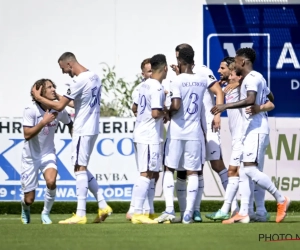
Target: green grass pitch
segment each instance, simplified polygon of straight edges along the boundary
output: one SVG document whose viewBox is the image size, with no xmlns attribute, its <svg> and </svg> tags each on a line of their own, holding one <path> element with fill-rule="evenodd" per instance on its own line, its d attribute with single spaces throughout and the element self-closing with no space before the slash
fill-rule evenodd
<svg viewBox="0 0 300 250">
<path fill-rule="evenodd" d="M 248 249 L 254 250 L 261 249 L 300 249 L 300 240 L 267 242 L 262 238 L 259 242 L 259 235 L 272 235 L 273 239 L 277 239 L 277 235 L 283 234 L 285 235 L 290 234 L 294 238 L 300 235 L 300 213 L 290 213 L 282 224 L 275 223 L 275 214 L 272 212 L 271 221 L 267 223 L 255 223 L 243 224 L 223 225 L 219 222 L 215 222 L 204 219 L 202 223 L 196 223 L 188 225 L 178 224 L 134 225 L 125 220 L 125 214 L 114 214 L 107 219 L 104 223 L 98 224 L 91 224 L 94 217 L 93 213 L 88 215 L 88 224 L 82 225 L 61 225 L 57 224 L 59 220 L 68 218 L 68 215 L 53 214 L 51 217 L 53 221 L 53 225 L 42 225 L 40 222 L 40 216 L 36 214 L 31 215 L 31 224 L 25 225 L 21 224 L 20 215 L 0 215 L 0 250 L 13 250 L 17 249 L 28 250 L 46 249 L 57 250 L 64 249 L 79 250 L 111 250 L 115 249 L 122 250 L 128 249 L 133 250 L 137 249 L 145 250 L 150 249 L 169 250 L 181 249 L 185 250 L 194 249 L 217 249 L 243 250 Z"/>
</svg>

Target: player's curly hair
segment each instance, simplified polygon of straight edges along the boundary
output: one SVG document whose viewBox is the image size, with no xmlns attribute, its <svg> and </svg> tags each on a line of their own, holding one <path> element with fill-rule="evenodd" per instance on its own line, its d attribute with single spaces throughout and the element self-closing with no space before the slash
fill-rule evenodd
<svg viewBox="0 0 300 250">
<path fill-rule="evenodd" d="M 256 53 L 254 49 L 246 47 L 247 48 L 240 48 L 240 49 L 236 51 L 236 55 L 239 56 L 245 57 L 246 58 L 250 60 L 252 64 L 255 62 L 256 57 Z"/>
<path fill-rule="evenodd" d="M 52 80 L 48 79 L 40 79 L 36 81 L 31 88 L 32 89 L 35 85 L 37 91 L 40 87 L 42 87 L 41 94 L 42 97 L 45 91 L 46 83 L 48 81 L 52 83 L 54 88 L 56 89 L 56 85 L 55 84 Z M 34 100 L 35 102 L 34 96 L 33 96 L 31 91 L 30 90 L 30 94 L 33 102 Z"/>
<path fill-rule="evenodd" d="M 225 62 L 228 68 L 229 66 L 229 65 L 233 63 L 235 61 L 234 57 L 227 57 L 223 58 L 224 59 L 220 62 Z"/>
<path fill-rule="evenodd" d="M 150 60 L 151 67 L 152 71 L 154 71 L 158 70 L 167 65 L 167 63 L 165 55 L 161 54 L 156 54 L 158 55 L 154 55 Z"/>
<path fill-rule="evenodd" d="M 186 47 L 179 50 L 178 59 L 181 63 L 186 64 L 193 64 L 194 62 L 194 50 L 190 47 Z"/>
</svg>

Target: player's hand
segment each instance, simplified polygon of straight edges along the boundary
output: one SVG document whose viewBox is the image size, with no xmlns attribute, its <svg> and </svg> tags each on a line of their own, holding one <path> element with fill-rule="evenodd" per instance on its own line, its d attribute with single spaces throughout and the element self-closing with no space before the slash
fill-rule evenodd
<svg viewBox="0 0 300 250">
<path fill-rule="evenodd" d="M 249 107 L 247 107 L 245 111 L 246 111 L 246 114 L 253 115 L 260 113 L 260 105 L 255 105 L 257 104 L 253 105 Z"/>
<path fill-rule="evenodd" d="M 220 130 L 221 126 L 221 120 L 220 116 L 215 116 L 212 122 L 212 128 L 211 126 L 212 132 L 218 132 L 216 131 Z"/>
<path fill-rule="evenodd" d="M 176 74 L 177 75 L 181 74 L 179 73 L 179 69 L 177 65 L 173 64 L 169 66 L 172 68 L 172 69 Z"/>
<path fill-rule="evenodd" d="M 55 120 L 58 114 L 57 112 L 49 113 L 49 110 L 47 109 L 43 117 L 43 121 L 45 124 L 45 125 L 50 123 Z"/>
<path fill-rule="evenodd" d="M 223 91 L 228 94 L 229 93 L 233 90 L 237 88 L 239 85 L 239 83 L 237 82 L 233 82 L 235 83 L 231 83 L 226 86 Z"/>
<path fill-rule="evenodd" d="M 223 112 L 226 108 L 225 104 L 219 104 L 215 105 L 211 110 L 211 113 L 214 115 L 216 115 Z"/>
<path fill-rule="evenodd" d="M 31 90 L 31 92 L 33 96 L 36 101 L 40 101 L 39 100 L 41 96 L 41 93 L 42 87 L 37 88 L 37 87 L 38 86 L 34 85 Z"/>
</svg>

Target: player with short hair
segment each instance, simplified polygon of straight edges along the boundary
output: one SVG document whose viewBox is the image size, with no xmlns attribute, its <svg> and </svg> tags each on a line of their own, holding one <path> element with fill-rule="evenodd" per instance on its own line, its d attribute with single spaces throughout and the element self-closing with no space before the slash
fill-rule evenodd
<svg viewBox="0 0 300 250">
<path fill-rule="evenodd" d="M 212 81 L 208 85 L 207 76 L 204 72 L 194 74 L 192 70 L 194 62 L 194 50 L 190 47 L 186 47 L 179 50 L 178 60 L 178 72 L 179 74 L 170 86 L 171 105 L 169 110 L 171 118 L 167 133 L 167 138 L 165 143 L 164 158 L 165 172 L 163 182 L 163 190 L 166 203 L 166 210 L 156 220 L 161 223 L 167 221 L 171 221 L 175 219 L 174 202 L 174 180 L 173 178 L 174 170 L 180 170 L 181 167 L 186 171 L 188 180 L 185 211 L 182 219 L 182 223 L 188 224 L 192 222 L 193 213 L 199 185 L 199 179 L 198 175 L 205 161 L 205 138 L 206 126 L 203 104 L 204 94 L 207 88 L 215 89 L 217 85 Z"/>
<path fill-rule="evenodd" d="M 74 79 L 68 90 L 66 95 L 60 96 L 58 102 L 52 102 L 42 97 L 40 94 L 41 89 L 37 90 L 33 90 L 35 99 L 39 102 L 49 107 L 59 111 L 63 110 L 66 106 L 73 102 L 75 110 L 74 124 L 72 142 L 72 165 L 73 163 L 76 178 L 77 200 L 77 212 L 70 218 L 59 222 L 59 224 L 84 224 L 87 222 L 86 213 L 86 202 L 88 189 L 92 192 L 98 202 L 98 214 L 93 223 L 99 223 L 105 220 L 112 212 L 111 208 L 106 202 L 95 178 L 87 169 L 89 161 L 91 155 L 97 138 L 99 133 L 100 104 L 101 92 L 101 81 L 97 74 L 94 73 L 79 64 L 74 54 L 70 52 L 65 52 L 58 60 L 59 65 L 62 70 L 62 73 L 67 74 Z"/>
<path fill-rule="evenodd" d="M 243 125 L 242 132 L 243 136 L 242 157 L 242 163 L 239 170 L 240 182 L 239 188 L 241 196 L 241 205 L 239 213 L 227 220 L 225 220 L 221 223 L 227 224 L 231 224 L 236 222 L 247 223 L 250 221 L 249 215 L 249 205 L 251 193 L 251 189 L 249 187 L 252 181 L 264 189 L 269 191 L 273 195 L 277 202 L 277 211 L 276 222 L 281 222 L 285 217 L 291 200 L 287 197 L 284 197 L 277 189 L 271 179 L 258 168 L 258 163 L 261 159 L 260 156 L 264 155 L 266 142 L 268 142 L 269 132 L 267 113 L 263 112 L 253 115 L 246 114 L 245 108 L 254 104 L 261 105 L 266 103 L 267 97 L 269 97 L 270 91 L 267 86 L 264 77 L 258 72 L 253 70 L 253 64 L 256 58 L 256 54 L 254 50 L 250 48 L 241 48 L 236 52 L 235 61 L 235 72 L 243 77 L 243 82 L 241 86 L 241 94 L 240 101 L 218 105 L 212 108 L 211 112 L 214 114 L 220 113 L 227 109 L 243 108 Z"/>
<path fill-rule="evenodd" d="M 25 141 L 22 154 L 21 173 L 21 183 L 23 195 L 21 202 L 22 207 L 21 218 L 22 223 L 26 224 L 30 223 L 30 207 L 35 198 L 35 191 L 38 186 L 39 170 L 43 173 L 44 178 L 46 182 L 46 190 L 44 198 L 44 207 L 41 216 L 41 220 L 43 224 L 53 224 L 49 216 L 51 209 L 55 199 L 56 191 L 56 184 L 57 170 L 55 149 L 54 140 L 54 135 L 58 125 L 59 121 L 67 125 L 71 131 L 73 124 L 66 110 L 59 112 L 35 100 L 34 96 L 31 94 L 34 102 L 25 108 L 23 116 L 23 129 Z M 56 92 L 55 94 L 56 85 L 49 79 L 41 79 L 36 81 L 31 89 L 34 87 L 41 89 L 41 95 L 52 103 L 56 98 Z"/>
<path fill-rule="evenodd" d="M 143 77 L 142 82 L 135 87 L 132 93 L 132 100 L 134 100 L 138 98 L 139 92 L 140 87 L 144 81 L 145 81 L 150 77 L 152 73 L 150 59 L 151 61 L 151 58 L 147 58 L 142 61 L 141 66 L 142 73 L 141 73 Z M 147 196 L 143 207 L 144 214 L 149 214 L 149 215 L 151 219 L 154 214 L 154 206 L 153 202 L 155 194 L 155 189 L 149 189 L 150 194 L 148 195 L 152 198 L 149 199 L 153 201 L 152 202 L 150 202 Z M 126 214 L 126 218 L 127 220 L 131 220 L 132 216 L 134 213 L 134 205 L 135 189 L 135 185 L 133 185 L 131 199 L 130 206 L 128 211 Z M 155 183 L 153 184 L 156 185 L 159 176 L 159 172 L 154 172 L 153 175 L 153 179 L 150 181 Z M 137 115 L 137 106 L 133 105 L 134 110 L 132 110 L 135 116 Z"/>
<path fill-rule="evenodd" d="M 150 181 L 153 179 L 153 173 L 159 172 L 162 163 L 161 144 L 163 121 L 167 114 L 164 108 L 165 95 L 164 90 L 161 84 L 166 77 L 167 73 L 167 65 L 166 58 L 163 54 L 153 55 L 150 61 L 152 72 L 151 77 L 141 84 L 139 91 L 139 96 L 134 101 L 132 110 L 137 110 L 137 117 L 133 136 L 134 140 L 136 161 L 140 176 L 135 186 L 135 205 L 134 214 L 131 220 L 133 224 L 156 224 L 157 222 L 143 214 L 143 205 L 147 197 L 151 200 L 149 189 L 155 189 L 154 182 Z"/>
<path fill-rule="evenodd" d="M 225 166 L 223 161 L 221 152 L 220 131 L 219 131 L 221 119 L 219 114 L 214 116 L 210 113 L 210 109 L 216 104 L 224 104 L 224 96 L 222 90 L 213 73 L 210 69 L 203 65 L 195 71 L 194 66 L 194 61 L 193 63 L 193 71 L 201 73 L 206 74 L 207 78 L 208 86 L 213 82 L 216 86 L 205 91 L 203 102 L 204 106 L 205 117 L 207 125 L 206 126 L 206 161 L 209 161 L 212 168 L 219 176 L 223 186 L 225 190 L 228 182 L 227 170 Z M 177 171 L 176 189 L 177 195 L 180 211 L 182 216 L 186 206 L 186 171 Z M 199 171 L 199 187 L 195 204 L 194 213 L 193 218 L 195 222 L 202 222 L 202 219 L 200 211 L 200 206 L 204 189 L 203 170 Z M 179 51 L 183 48 L 193 48 L 188 44 L 184 43 L 179 45 L 175 47 L 176 58 L 178 57 Z M 171 67 L 176 73 L 178 76 L 179 71 L 178 67 L 175 65 L 171 65 Z M 215 101 L 214 95 L 217 97 Z"/>
</svg>

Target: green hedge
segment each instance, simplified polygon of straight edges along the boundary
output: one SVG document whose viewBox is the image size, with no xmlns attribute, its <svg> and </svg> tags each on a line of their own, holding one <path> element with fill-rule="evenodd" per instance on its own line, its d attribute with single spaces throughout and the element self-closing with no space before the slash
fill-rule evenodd
<svg viewBox="0 0 300 250">
<path fill-rule="evenodd" d="M 55 202 L 52 209 L 52 214 L 69 214 L 76 211 L 76 202 Z M 0 202 L 0 214 L 20 214 L 20 202 Z M 217 211 L 222 205 L 224 201 L 202 201 L 201 206 L 201 212 L 208 212 Z M 130 202 L 108 202 L 113 209 L 114 213 L 126 213 L 129 207 Z M 43 206 L 43 202 L 35 202 L 31 207 L 31 213 L 41 213 Z M 87 213 L 95 213 L 98 207 L 96 202 L 87 202 Z M 164 211 L 165 207 L 165 201 L 155 201 L 155 211 L 159 213 L 160 212 Z M 275 201 L 266 201 L 266 207 L 269 212 L 276 212 L 277 206 Z M 293 201 L 290 206 L 289 211 L 292 212 L 300 212 L 300 201 Z M 179 202 L 175 202 L 175 210 L 179 212 L 178 203 Z"/>
</svg>

